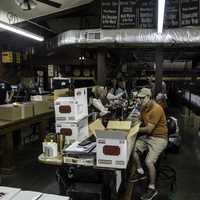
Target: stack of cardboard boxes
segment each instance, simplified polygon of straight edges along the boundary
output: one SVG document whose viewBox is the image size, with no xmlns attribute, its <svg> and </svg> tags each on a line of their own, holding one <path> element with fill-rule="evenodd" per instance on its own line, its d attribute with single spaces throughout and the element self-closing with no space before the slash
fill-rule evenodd
<svg viewBox="0 0 200 200">
<path fill-rule="evenodd" d="M 2 120 L 6 120 L 13 121 L 28 118 L 33 116 L 33 106 L 32 104 L 27 102 L 28 103 L 14 104 L 10 104 L 0 105 L 0 119 Z"/>
<path fill-rule="evenodd" d="M 87 91 L 87 89 L 85 88 L 74 89 L 74 96 L 54 96 L 55 101 L 55 105 L 56 127 L 56 134 L 64 136 L 65 140 L 65 144 L 70 144 L 74 142 L 75 141 L 81 141 L 88 137 L 88 117 L 87 119 L 88 113 Z"/>
<path fill-rule="evenodd" d="M 10 104 L 0 105 L 0 120 L 5 120 L 14 121 L 22 119 L 24 119 L 39 115 L 40 114 L 47 113 L 53 111 L 54 107 L 54 100 L 52 95 L 38 95 L 34 96 L 31 96 L 31 102 L 17 103 Z"/>
</svg>

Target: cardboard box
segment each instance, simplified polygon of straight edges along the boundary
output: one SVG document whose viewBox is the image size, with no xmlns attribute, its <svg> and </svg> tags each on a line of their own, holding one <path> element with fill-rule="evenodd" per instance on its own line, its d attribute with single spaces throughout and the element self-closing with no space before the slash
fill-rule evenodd
<svg viewBox="0 0 200 200">
<path fill-rule="evenodd" d="M 33 109 L 34 115 L 39 115 L 45 113 L 51 112 L 52 111 L 50 107 L 49 106 L 48 102 L 40 101 L 35 101 L 31 102 L 33 103 Z"/>
<path fill-rule="evenodd" d="M 67 88 L 65 89 L 60 89 L 54 90 L 54 101 L 55 101 L 60 97 L 67 97 L 69 89 Z"/>
<path fill-rule="evenodd" d="M 87 89 L 85 88 L 78 88 L 80 89 L 75 89 L 75 96 L 67 97 L 58 97 L 56 101 L 55 102 L 55 111 L 56 121 L 59 122 L 65 123 L 72 122 L 76 122 L 82 119 L 86 116 L 88 115 L 88 110 L 87 93 Z"/>
<path fill-rule="evenodd" d="M 5 120 L 12 120 L 10 121 L 20 120 L 21 118 L 21 109 L 18 105 L 16 106 L 12 104 L 7 104 L 3 105 L 0 105 L 0 119 Z"/>
<path fill-rule="evenodd" d="M 31 101 L 54 101 L 54 96 L 52 95 L 33 95 L 35 96 L 31 96 Z"/>
<path fill-rule="evenodd" d="M 0 186 L 0 199 L 3 200 L 9 200 L 16 196 L 16 195 L 22 190 L 18 188 L 14 188 L 8 187 Z"/>
<path fill-rule="evenodd" d="M 43 194 L 41 198 L 38 200 L 70 200 L 70 198 L 66 196 L 57 195 L 49 194 Z"/>
<path fill-rule="evenodd" d="M 69 123 L 56 123 L 56 132 L 57 134 L 61 134 L 65 136 L 65 144 L 70 144 L 74 142 L 75 141 L 81 141 L 85 139 L 89 136 L 88 129 L 88 119 L 86 118 L 76 123 L 75 122 Z"/>
<path fill-rule="evenodd" d="M 13 200 L 34 200 L 39 199 L 42 195 L 43 194 L 39 192 L 29 191 L 23 191 L 19 192 L 16 196 L 13 196 L 15 197 L 11 199 Z"/>
<path fill-rule="evenodd" d="M 31 101 L 35 102 L 36 101 L 42 102 L 40 101 L 42 101 L 47 103 L 49 108 L 47 109 L 51 110 L 49 112 L 54 110 L 54 96 L 52 95 L 33 95 L 35 96 L 31 96 Z"/>
<path fill-rule="evenodd" d="M 133 127 L 130 126 L 130 122 L 126 122 L 110 121 L 107 127 L 110 129 L 102 130 L 96 130 L 97 142 L 97 166 L 102 167 L 107 167 L 111 168 L 124 169 L 126 168 L 132 151 L 134 146 L 136 137 L 139 130 L 139 123 L 137 124 Z"/>
<path fill-rule="evenodd" d="M 21 109 L 21 118 L 23 119 L 33 117 L 33 104 L 31 102 L 27 102 L 25 103 L 19 104 L 19 105 Z"/>
</svg>

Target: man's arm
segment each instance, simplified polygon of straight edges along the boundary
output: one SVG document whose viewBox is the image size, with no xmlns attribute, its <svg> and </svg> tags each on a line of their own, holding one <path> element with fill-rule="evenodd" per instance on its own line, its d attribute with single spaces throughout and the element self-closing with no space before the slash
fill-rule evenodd
<svg viewBox="0 0 200 200">
<path fill-rule="evenodd" d="M 147 126 L 144 127 L 140 127 L 139 129 L 139 133 L 150 134 L 151 134 L 153 130 L 155 127 L 155 125 L 151 123 L 148 123 Z"/>
</svg>

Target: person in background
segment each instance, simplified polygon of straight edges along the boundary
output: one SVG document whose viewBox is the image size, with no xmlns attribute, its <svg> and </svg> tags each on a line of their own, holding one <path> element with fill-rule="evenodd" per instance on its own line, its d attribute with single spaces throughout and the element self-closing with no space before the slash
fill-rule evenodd
<svg viewBox="0 0 200 200">
<path fill-rule="evenodd" d="M 93 95 L 91 99 L 91 105 L 95 108 L 97 112 L 99 112 L 100 117 L 101 117 L 109 113 L 108 108 L 106 108 L 106 105 L 109 104 L 108 100 L 106 98 L 106 93 L 107 93 L 105 88 L 101 86 L 98 86 L 94 87 L 92 91 Z"/>
<path fill-rule="evenodd" d="M 131 111 L 128 117 L 128 119 L 132 120 L 131 119 L 136 117 L 137 119 L 140 114 L 140 107 L 138 99 L 138 93 L 139 92 L 135 91 L 131 93 L 133 94 L 132 95 L 133 99 L 132 100 Z"/>
<path fill-rule="evenodd" d="M 108 100 L 110 104 L 114 104 L 119 102 L 120 98 L 122 98 L 122 97 L 124 93 L 123 91 L 120 93 L 116 95 L 114 95 L 114 88 L 110 87 L 107 87 L 107 93 L 106 97 Z"/>
<path fill-rule="evenodd" d="M 126 88 L 126 82 L 122 80 L 119 80 L 117 84 L 117 88 L 115 92 L 115 95 L 121 94 L 123 91 L 124 95 L 123 93 L 123 98 L 128 99 L 128 94 Z"/>
<path fill-rule="evenodd" d="M 155 79 L 153 75 L 152 75 L 148 78 L 150 86 L 152 93 L 152 97 L 154 97 L 154 98 L 159 94 L 156 94 L 156 90 Z M 162 80 L 162 84 L 160 93 L 164 94 L 166 97 L 167 99 L 167 88 L 166 84 L 164 80 Z"/>
<path fill-rule="evenodd" d="M 167 102 L 165 94 L 161 93 L 158 93 L 155 100 L 156 100 L 157 103 L 162 107 L 165 112 L 165 113 L 167 117 Z"/>
<path fill-rule="evenodd" d="M 13 94 L 12 89 L 9 83 L 5 81 L 1 80 L 0 81 L 0 105 L 10 103 L 12 99 Z"/>
<path fill-rule="evenodd" d="M 155 183 L 156 179 L 156 171 L 155 164 L 158 158 L 167 146 L 168 140 L 168 134 L 166 117 L 163 108 L 157 103 L 151 99 L 152 95 L 151 90 L 147 88 L 142 88 L 137 95 L 139 99 L 139 103 L 141 107 L 140 111 L 140 115 L 143 126 L 139 130 L 139 136 L 136 142 L 134 152 L 134 161 L 135 159 L 137 169 L 135 175 L 131 177 L 130 182 L 136 182 L 147 178 L 142 167 L 141 162 L 139 157 L 140 153 L 144 153 L 144 151 L 148 151 L 145 159 L 145 163 L 147 167 L 149 178 L 149 183 L 148 188 L 141 198 L 143 200 L 150 200 L 158 194 Z"/>
</svg>

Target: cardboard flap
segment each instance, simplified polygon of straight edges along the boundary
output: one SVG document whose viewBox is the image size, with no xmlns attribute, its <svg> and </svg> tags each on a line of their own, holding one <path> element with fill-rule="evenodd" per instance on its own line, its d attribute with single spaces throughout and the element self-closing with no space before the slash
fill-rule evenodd
<svg viewBox="0 0 200 200">
<path fill-rule="evenodd" d="M 98 138 L 115 139 L 126 139 L 127 137 L 127 132 L 123 131 L 115 130 L 96 130 L 96 135 L 98 140 Z"/>
<path fill-rule="evenodd" d="M 131 123 L 133 122 L 129 121 L 109 121 L 107 127 L 107 129 L 120 130 L 128 130 L 126 131 L 130 130 L 131 126 Z"/>
<path fill-rule="evenodd" d="M 137 134 L 139 130 L 140 124 L 141 123 L 138 123 L 132 127 L 129 132 L 128 137 L 129 138 Z"/>
<path fill-rule="evenodd" d="M 65 89 L 60 89 L 54 90 L 54 100 L 55 102 L 57 98 L 60 97 L 65 97 L 69 95 L 67 95 L 69 90 L 68 88 Z"/>
<path fill-rule="evenodd" d="M 68 102 L 70 102 L 74 101 L 74 97 L 58 97 L 55 102 L 55 103 L 59 102 L 57 103 L 63 102 L 61 103 L 66 102 L 63 104 L 68 104 Z"/>
<path fill-rule="evenodd" d="M 96 135 L 96 131 L 99 130 L 105 130 L 105 128 L 102 123 L 101 119 L 98 119 L 96 120 L 89 125 L 89 132 L 92 134 Z"/>
<path fill-rule="evenodd" d="M 11 104 L 2 104 L 4 105 L 0 105 L 0 108 L 8 108 L 19 107 L 19 105 Z"/>
</svg>

